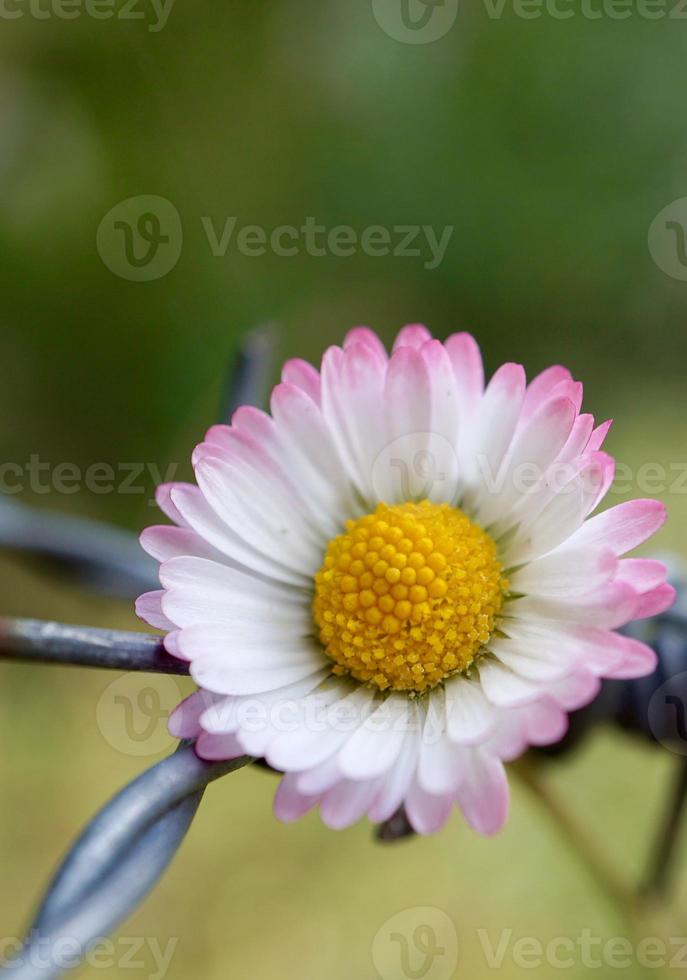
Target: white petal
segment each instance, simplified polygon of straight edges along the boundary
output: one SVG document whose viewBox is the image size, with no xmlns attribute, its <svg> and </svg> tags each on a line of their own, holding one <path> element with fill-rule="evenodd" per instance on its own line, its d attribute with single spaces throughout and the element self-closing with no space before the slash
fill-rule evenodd
<svg viewBox="0 0 687 980">
<path fill-rule="evenodd" d="M 609 581 L 614 575 L 618 567 L 618 560 L 610 549 L 588 548 L 557 550 L 524 566 L 509 576 L 512 592 L 555 597 L 563 597 L 587 592 Z"/>
<path fill-rule="evenodd" d="M 535 699 L 541 691 L 541 687 L 527 680 L 515 673 L 495 659 L 484 658 L 479 665 L 479 679 L 487 699 L 493 704 L 499 707 L 506 707 L 526 703 Z"/>
<path fill-rule="evenodd" d="M 326 792 L 320 806 L 320 810 L 323 822 L 332 829 L 342 829 L 353 824 L 363 816 L 372 802 L 380 786 L 379 780 L 364 781 L 356 781 L 342 780 Z"/>
<path fill-rule="evenodd" d="M 285 666 L 246 666 L 245 662 L 239 666 L 233 667 L 224 662 L 222 658 L 202 657 L 192 663 L 191 673 L 197 684 L 217 693 L 238 695 L 247 694 L 258 694 L 289 685 L 319 672 L 322 667 L 321 658 L 305 650 L 302 654 L 291 653 L 285 660 Z"/>
<path fill-rule="evenodd" d="M 453 798 L 449 795 L 438 796 L 427 793 L 416 780 L 411 785 L 405 803 L 408 819 L 411 825 L 418 834 L 429 835 L 439 831 L 447 821 L 453 808 Z"/>
<path fill-rule="evenodd" d="M 304 535 L 289 511 L 288 501 L 269 496 L 256 485 L 245 481 L 237 468 L 217 458 L 203 458 L 196 465 L 196 478 L 205 498 L 225 526 L 251 549 L 274 561 L 287 572 L 298 573 L 306 580 L 318 569 L 322 559 L 322 548 Z"/>
<path fill-rule="evenodd" d="M 358 780 L 373 779 L 383 775 L 393 765 L 399 754 L 403 743 L 409 718 L 407 697 L 391 695 L 372 713 L 346 742 L 339 754 L 338 764 L 342 775 L 349 779 Z"/>
<path fill-rule="evenodd" d="M 559 680 L 570 672 L 574 663 L 571 657 L 542 641 L 537 643 L 532 640 L 504 639 L 495 638 L 489 643 L 489 651 L 504 665 L 523 678 L 535 682 Z"/>
<path fill-rule="evenodd" d="M 309 584 L 308 579 L 293 570 L 281 566 L 270 558 L 258 552 L 233 532 L 212 509 L 197 487 L 175 487 L 171 492 L 172 500 L 187 522 L 204 540 L 211 544 L 234 563 L 270 578 L 303 586 Z"/>
<path fill-rule="evenodd" d="M 525 391 L 525 375 L 522 366 L 514 364 L 505 364 L 495 374 L 488 385 L 480 402 L 477 414 L 471 427 L 470 440 L 471 447 L 469 467 L 465 475 L 467 486 L 464 496 L 466 505 L 475 509 L 483 495 L 488 493 L 493 481 L 497 478 L 517 425 Z"/>
<path fill-rule="evenodd" d="M 519 498 L 530 490 L 529 481 L 540 479 L 542 474 L 554 461 L 566 442 L 571 430 L 575 416 L 575 407 L 568 398 L 557 398 L 542 405 L 527 424 L 516 435 L 498 474 L 498 482 L 492 491 L 483 494 L 479 505 L 478 516 L 482 525 L 489 525 L 511 509 Z"/>
<path fill-rule="evenodd" d="M 312 631 L 312 619 L 309 608 L 310 600 L 306 593 L 277 584 L 268 583 L 236 569 L 200 558 L 184 557 L 170 560 L 161 566 L 160 575 L 162 583 L 168 591 L 162 603 L 166 615 L 178 626 L 221 624 L 232 625 L 238 621 L 252 621 L 258 628 L 262 625 L 280 627 L 294 635 L 304 635 Z"/>
<path fill-rule="evenodd" d="M 492 732 L 495 722 L 494 710 L 487 700 L 478 681 L 460 677 L 448 679 L 445 685 L 447 735 L 453 741 L 462 745 L 474 745 L 486 740 Z"/>
<path fill-rule="evenodd" d="M 338 751 L 366 721 L 374 707 L 374 692 L 366 687 L 357 687 L 349 694 L 350 688 L 342 685 L 325 692 L 319 692 L 306 700 L 304 715 L 307 721 L 293 731 L 280 734 L 269 747 L 267 758 L 271 765 L 284 770 L 302 770 L 317 766 Z"/>
<path fill-rule="evenodd" d="M 364 343 L 351 343 L 343 353 L 336 349 L 327 353 L 323 362 L 323 413 L 343 457 L 347 462 L 347 467 L 360 493 L 369 501 L 374 500 L 373 473 L 375 461 L 387 443 L 382 406 L 388 358 L 376 348 Z"/>
<path fill-rule="evenodd" d="M 298 787 L 296 777 L 292 774 L 286 774 L 282 779 L 276 793 L 274 803 L 274 813 L 280 821 L 288 823 L 299 819 L 315 806 L 318 801 L 319 797 L 315 795 L 309 796 L 301 793 Z"/>
<path fill-rule="evenodd" d="M 409 709 L 412 717 L 399 755 L 394 765 L 387 773 L 374 801 L 367 812 L 372 822 L 382 822 L 391 818 L 403 802 L 413 779 L 416 768 L 420 742 L 420 721 L 418 708 L 416 702 L 409 702 Z"/>
<path fill-rule="evenodd" d="M 457 800 L 465 818 L 472 828 L 481 834 L 491 835 L 499 831 L 507 819 L 509 800 L 508 782 L 502 762 L 493 756 L 479 750 L 472 750 L 469 754 L 470 764 L 465 777 L 457 792 Z"/>
<path fill-rule="evenodd" d="M 461 755 L 463 750 L 449 740 L 445 727 L 446 720 L 444 699 L 432 693 L 431 699 L 421 743 L 417 777 L 420 787 L 428 793 L 438 796 L 453 794 L 461 778 Z M 436 719 L 432 718 L 432 706 L 437 715 Z"/>
<path fill-rule="evenodd" d="M 508 611 L 512 615 L 533 620 L 539 618 L 581 623 L 587 625 L 610 629 L 614 629 L 626 623 L 634 617 L 638 597 L 633 587 L 624 582 L 616 580 L 597 588 L 593 592 L 571 597 L 565 600 L 540 596 L 528 596 L 514 601 Z"/>
<path fill-rule="evenodd" d="M 164 630 L 175 630 L 175 625 L 164 613 L 162 609 L 162 599 L 164 594 L 164 590 L 156 590 L 144 594 L 138 597 L 135 606 L 136 615 L 145 622 L 157 629 Z"/>
</svg>

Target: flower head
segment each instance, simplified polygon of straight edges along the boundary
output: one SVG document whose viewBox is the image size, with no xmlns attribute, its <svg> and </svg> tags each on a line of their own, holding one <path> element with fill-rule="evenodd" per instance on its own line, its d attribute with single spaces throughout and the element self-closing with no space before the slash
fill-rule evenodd
<svg viewBox="0 0 687 980">
<path fill-rule="evenodd" d="M 648 647 L 614 631 L 627 622 L 665 610 L 674 597 L 660 562 L 620 557 L 649 537 L 665 520 L 664 506 L 653 500 L 632 500 L 590 517 L 611 486 L 615 463 L 600 450 L 609 427 L 580 412 L 582 388 L 563 367 L 551 367 L 527 384 L 522 366 L 506 363 L 485 386 L 481 357 L 473 337 L 459 333 L 441 344 L 419 325 L 402 329 L 390 357 L 373 331 L 359 327 L 324 355 L 320 372 L 301 360 L 288 361 L 271 399 L 271 414 L 241 407 L 228 426 L 214 426 L 192 456 L 198 485 L 170 484 L 159 487 L 158 503 L 174 524 L 145 530 L 141 543 L 160 563 L 161 590 L 139 598 L 138 615 L 165 632 L 169 653 L 186 660 L 200 689 L 178 708 L 170 721 L 173 734 L 197 738 L 197 753 L 211 759 L 248 754 L 263 757 L 284 775 L 274 804 L 279 818 L 292 820 L 318 804 L 328 825 L 341 828 L 364 816 L 383 822 L 404 804 L 410 822 L 420 834 L 439 829 L 457 803 L 473 828 L 494 833 L 507 818 L 508 788 L 503 765 L 532 745 L 551 744 L 564 735 L 568 713 L 593 699 L 603 677 L 628 678 L 652 672 L 656 657 Z"/>
</svg>

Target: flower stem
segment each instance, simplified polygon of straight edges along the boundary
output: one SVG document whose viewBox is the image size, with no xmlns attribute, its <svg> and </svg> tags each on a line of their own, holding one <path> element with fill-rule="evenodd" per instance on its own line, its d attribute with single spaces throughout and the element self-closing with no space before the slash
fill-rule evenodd
<svg viewBox="0 0 687 980">
<path fill-rule="evenodd" d="M 650 868 L 641 893 L 649 899 L 653 897 L 665 898 L 671 885 L 671 874 L 675 869 L 674 857 L 687 803 L 687 757 L 682 757 L 675 774 L 675 782 L 666 807 L 666 811 L 656 836 Z"/>
<path fill-rule="evenodd" d="M 561 833 L 582 857 L 598 884 L 614 906 L 618 906 L 632 915 L 637 908 L 638 900 L 634 892 L 617 874 L 607 861 L 605 856 L 585 829 L 573 819 L 568 808 L 563 805 L 541 777 L 541 766 L 531 758 L 524 758 L 515 763 L 512 768 L 523 783 L 552 818 Z"/>
</svg>

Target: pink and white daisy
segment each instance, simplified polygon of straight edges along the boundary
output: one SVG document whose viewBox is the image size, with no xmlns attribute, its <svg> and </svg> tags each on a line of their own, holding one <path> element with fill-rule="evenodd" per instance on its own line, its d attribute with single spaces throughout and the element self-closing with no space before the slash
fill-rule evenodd
<svg viewBox="0 0 687 980">
<path fill-rule="evenodd" d="M 665 520 L 664 506 L 653 499 L 626 502 L 590 518 L 612 483 L 615 462 L 600 450 L 610 423 L 595 427 L 592 415 L 580 413 L 582 388 L 562 366 L 551 367 L 528 383 L 518 364 L 502 365 L 485 387 L 480 350 L 471 335 L 455 334 L 442 344 L 420 325 L 403 327 L 390 357 L 373 331 L 358 327 L 324 355 L 320 371 L 300 360 L 288 361 L 271 399 L 271 414 L 244 406 L 227 425 L 214 426 L 192 456 L 198 485 L 170 484 L 159 487 L 158 504 L 175 525 L 147 528 L 142 545 L 160 564 L 161 590 L 140 597 L 136 610 L 146 622 L 165 631 L 168 652 L 187 661 L 200 689 L 179 707 L 169 723 L 174 736 L 197 738 L 197 752 L 206 759 L 224 759 L 250 753 L 284 773 L 274 804 L 279 818 L 292 821 L 317 805 L 329 827 L 345 827 L 365 815 L 377 823 L 390 818 L 402 804 L 415 831 L 426 834 L 441 828 L 456 803 L 476 831 L 493 834 L 507 818 L 508 786 L 503 764 L 531 746 L 553 743 L 564 735 L 568 713 L 593 699 L 602 679 L 647 675 L 656 665 L 652 649 L 614 631 L 631 620 L 659 613 L 674 600 L 661 562 L 620 557 L 650 537 Z"/>
</svg>

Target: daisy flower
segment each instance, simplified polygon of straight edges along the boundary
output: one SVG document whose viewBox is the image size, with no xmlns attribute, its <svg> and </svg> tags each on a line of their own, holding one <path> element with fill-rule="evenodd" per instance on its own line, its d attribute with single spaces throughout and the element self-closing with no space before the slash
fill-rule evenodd
<svg viewBox="0 0 687 980">
<path fill-rule="evenodd" d="M 317 805 L 328 826 L 342 828 L 367 815 L 372 822 L 386 821 L 402 806 L 417 833 L 438 831 L 457 804 L 472 827 L 485 835 L 500 829 L 508 812 L 508 786 L 504 766 L 531 745 L 553 744 L 566 732 L 567 713 L 593 700 L 603 678 L 632 678 L 652 672 L 656 656 L 646 645 L 614 631 L 629 621 L 661 612 L 675 597 L 661 562 L 620 557 L 655 533 L 666 518 L 663 505 L 654 500 L 633 500 L 590 517 L 612 484 L 615 462 L 600 449 L 610 425 L 581 412 L 582 387 L 563 366 L 550 367 L 527 384 L 522 366 L 505 363 L 485 386 L 480 350 L 471 335 L 455 334 L 442 344 L 417 324 L 401 329 L 390 356 L 372 330 L 358 327 L 325 353 L 319 371 L 302 360 L 287 361 L 271 399 L 271 414 L 243 406 L 228 425 L 214 425 L 192 455 L 197 483 L 160 486 L 158 504 L 175 525 L 147 528 L 141 544 L 160 564 L 161 590 L 140 597 L 136 610 L 146 622 L 165 631 L 168 652 L 187 661 L 199 689 L 174 712 L 169 726 L 176 737 L 194 737 L 201 758 L 261 757 L 284 774 L 274 800 L 277 817 L 292 821 Z"/>
</svg>

